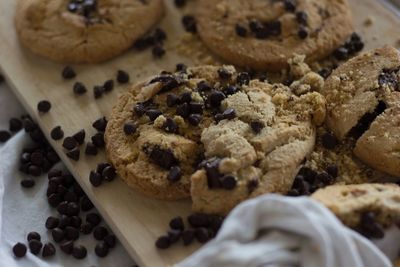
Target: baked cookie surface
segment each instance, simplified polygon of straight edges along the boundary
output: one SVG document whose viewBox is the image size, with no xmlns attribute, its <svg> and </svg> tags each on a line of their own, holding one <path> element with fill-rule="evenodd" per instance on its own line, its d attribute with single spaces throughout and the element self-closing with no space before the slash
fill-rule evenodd
<svg viewBox="0 0 400 267">
<path fill-rule="evenodd" d="M 353 31 L 351 20 L 350 8 L 346 0 L 308 0 L 286 1 L 244 0 L 202 0 L 197 2 L 197 11 L 198 31 L 201 38 L 210 49 L 228 62 L 240 66 L 251 67 L 255 69 L 276 71 L 286 67 L 288 59 L 295 54 L 306 55 L 308 62 L 321 59 L 329 55 L 342 44 L 350 36 Z"/>
<path fill-rule="evenodd" d="M 326 81 L 321 93 L 326 97 L 328 105 L 327 112 L 327 125 L 339 139 L 343 139 L 347 136 L 355 137 L 356 141 L 354 152 L 357 157 L 374 168 L 400 178 L 400 133 L 399 129 L 400 121 L 400 53 L 394 48 L 386 46 L 382 48 L 376 49 L 356 57 L 336 69 Z"/>
<path fill-rule="evenodd" d="M 316 191 L 311 197 L 325 205 L 328 208 L 346 225 L 353 228 L 357 228 L 360 224 L 363 214 L 370 213 L 375 214 L 375 221 L 384 226 L 388 226 L 397 222 L 400 218 L 400 187 L 395 184 L 361 184 L 357 185 L 333 185 Z"/>
<path fill-rule="evenodd" d="M 18 2 L 15 20 L 16 27 L 19 38 L 22 44 L 36 54 L 58 62 L 69 63 L 95 63 L 107 60 L 118 55 L 132 46 L 134 42 L 148 31 L 162 16 L 164 12 L 163 0 L 86 0 L 82 1 L 72 0 L 22 0 Z"/>
<path fill-rule="evenodd" d="M 323 97 L 317 93 L 310 93 L 298 97 L 292 94 L 289 88 L 282 85 L 274 85 L 256 80 L 251 80 L 247 73 L 239 73 L 231 66 L 215 67 L 211 65 L 191 68 L 174 74 L 162 73 L 134 86 L 129 92 L 121 96 L 119 102 L 114 108 L 105 134 L 107 155 L 127 184 L 152 197 L 164 199 L 177 199 L 192 196 L 194 210 L 209 213 L 226 213 L 242 200 L 267 192 L 287 192 L 290 188 L 299 166 L 306 156 L 312 151 L 315 141 L 315 123 L 323 123 L 325 116 L 325 102 Z M 135 130 L 127 131 L 127 127 Z"/>
</svg>

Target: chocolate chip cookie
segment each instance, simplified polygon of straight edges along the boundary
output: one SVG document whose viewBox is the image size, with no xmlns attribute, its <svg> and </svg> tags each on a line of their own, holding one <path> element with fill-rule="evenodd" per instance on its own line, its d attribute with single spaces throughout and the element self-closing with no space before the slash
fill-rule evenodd
<svg viewBox="0 0 400 267">
<path fill-rule="evenodd" d="M 287 66 L 287 60 L 295 54 L 301 54 L 306 55 L 308 61 L 314 61 L 328 56 L 343 43 L 350 36 L 353 31 L 351 20 L 350 8 L 346 0 L 299 0 L 295 1 L 287 0 L 268 1 L 262 0 L 202 0 L 197 3 L 197 11 L 198 31 L 202 39 L 211 50 L 228 62 L 236 65 L 250 67 L 255 69 L 276 71 Z"/>
<path fill-rule="evenodd" d="M 27 1 L 21 0 L 18 4 L 16 13 L 15 22 L 20 41 L 26 47 L 36 54 L 58 62 L 77 63 L 95 63 L 110 59 L 131 47 L 133 43 L 150 29 L 162 16 L 164 12 L 163 0 L 81 0 L 31 0 Z"/>
<path fill-rule="evenodd" d="M 127 184 L 152 197 L 163 199 L 178 199 L 192 196 L 194 210 L 210 213 L 226 213 L 242 200 L 267 192 L 287 192 L 290 188 L 300 164 L 312 150 L 315 142 L 315 130 L 314 123 L 321 124 L 325 117 L 325 100 L 320 94 L 313 92 L 298 97 L 292 94 L 289 88 L 282 85 L 274 85 L 256 80 L 251 80 L 247 72 L 237 72 L 233 66 L 215 67 L 211 65 L 186 69 L 174 74 L 164 72 L 136 85 L 127 93 L 122 95 L 112 114 L 106 130 L 107 155 Z"/>
<path fill-rule="evenodd" d="M 312 198 L 320 202 L 329 208 L 342 222 L 348 226 L 357 229 L 363 222 L 361 221 L 367 217 L 374 217 L 374 221 L 383 226 L 388 226 L 397 222 L 400 218 L 400 187 L 395 184 L 360 184 L 358 185 L 333 185 L 319 190 L 312 195 Z"/>
<path fill-rule="evenodd" d="M 326 97 L 328 105 L 327 125 L 340 140 L 348 136 L 356 140 L 354 152 L 357 157 L 374 168 L 400 178 L 400 133 L 399 129 L 400 123 L 400 53 L 394 48 L 386 46 L 386 47 L 376 49 L 352 59 L 335 70 L 326 81 L 321 93 Z"/>
</svg>

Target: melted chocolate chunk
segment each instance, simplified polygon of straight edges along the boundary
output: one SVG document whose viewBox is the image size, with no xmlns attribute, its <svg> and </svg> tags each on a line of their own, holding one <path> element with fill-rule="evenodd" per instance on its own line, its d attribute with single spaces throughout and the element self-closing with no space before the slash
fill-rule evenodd
<svg viewBox="0 0 400 267">
<path fill-rule="evenodd" d="M 387 107 L 385 103 L 383 101 L 379 101 L 378 105 L 372 113 L 366 113 L 359 121 L 355 127 L 354 126 L 348 134 L 356 139 L 360 138 L 370 127 L 370 126 L 375 119 L 385 111 Z"/>
</svg>

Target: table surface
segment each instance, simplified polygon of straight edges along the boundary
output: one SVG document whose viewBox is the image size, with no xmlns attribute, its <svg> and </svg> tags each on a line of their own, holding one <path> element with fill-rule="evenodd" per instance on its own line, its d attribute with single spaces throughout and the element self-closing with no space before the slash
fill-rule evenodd
<svg viewBox="0 0 400 267">
<path fill-rule="evenodd" d="M 93 121 L 104 115 L 108 116 L 119 94 L 123 93 L 129 85 L 119 86 L 101 99 L 95 101 L 91 92 L 83 96 L 74 96 L 72 90 L 73 81 L 64 81 L 60 75 L 63 66 L 37 57 L 20 47 L 14 30 L 13 21 L 15 0 L 1 0 L 0 5 L 0 67 L 12 89 L 26 109 L 38 123 L 57 152 L 99 210 L 107 222 L 131 255 L 141 267 L 170 266 L 191 254 L 199 245 L 193 245 L 188 247 L 174 246 L 166 251 L 157 251 L 154 246 L 155 239 L 167 230 L 169 220 L 176 215 L 185 216 L 190 213 L 190 201 L 164 202 L 148 198 L 126 187 L 120 179 L 98 188 L 93 188 L 90 184 L 88 178 L 90 170 L 94 169 L 97 163 L 105 161 L 105 156 L 102 152 L 96 157 L 85 156 L 82 149 L 80 162 L 75 162 L 66 157 L 60 142 L 55 142 L 49 138 L 49 131 L 57 125 L 62 125 L 66 137 L 84 128 L 88 137 L 96 132 L 90 127 Z M 75 66 L 78 76 L 77 80 L 81 81 L 90 88 L 97 84 L 101 84 L 114 75 L 119 68 L 130 72 L 132 83 L 152 73 L 158 73 L 160 69 L 173 70 L 176 63 L 196 64 L 197 60 L 183 56 L 177 51 L 182 42 L 183 31 L 180 20 L 183 13 L 189 13 L 191 8 L 182 12 L 173 7 L 173 1 L 167 1 L 167 15 L 159 26 L 167 31 L 168 39 L 166 44 L 167 54 L 162 60 L 153 60 L 150 51 L 140 52 L 130 51 L 106 63 L 95 65 Z M 368 48 L 377 47 L 385 44 L 398 45 L 400 36 L 400 22 L 394 13 L 385 8 L 377 0 L 350 0 L 356 28 L 364 38 Z M 38 114 L 36 108 L 37 103 L 45 98 L 54 104 L 50 113 L 42 115 Z M 365 22 L 370 17 L 374 23 L 367 27 Z"/>
</svg>

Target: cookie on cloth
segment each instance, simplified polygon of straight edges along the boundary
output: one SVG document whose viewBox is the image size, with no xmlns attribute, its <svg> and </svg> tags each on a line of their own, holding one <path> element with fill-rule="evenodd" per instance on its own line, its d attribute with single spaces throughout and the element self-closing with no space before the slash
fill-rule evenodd
<svg viewBox="0 0 400 267">
<path fill-rule="evenodd" d="M 355 137 L 356 141 L 354 152 L 357 157 L 374 168 L 400 178 L 400 133 L 399 129 L 400 123 L 400 52 L 394 48 L 385 46 L 358 56 L 337 68 L 326 81 L 321 93 L 325 96 L 328 104 L 326 124 L 339 139 L 343 139 L 347 136 Z"/>
<path fill-rule="evenodd" d="M 194 210 L 215 213 L 224 213 L 245 198 L 267 192 L 285 192 L 290 188 L 299 165 L 313 148 L 315 141 L 315 128 L 311 119 L 311 113 L 315 123 L 323 123 L 325 116 L 325 102 L 323 97 L 316 92 L 297 97 L 286 87 L 250 79 L 249 75 L 244 72 L 238 73 L 233 66 L 200 66 L 172 74 L 164 72 L 134 86 L 120 98 L 113 110 L 105 133 L 107 156 L 128 185 L 149 196 L 162 199 L 179 199 L 192 196 Z M 207 177 L 205 169 L 212 165 L 215 176 Z M 228 200 L 224 196 L 229 196 L 229 201 L 223 203 L 211 199 L 219 198 Z M 215 169 L 215 162 L 219 163 L 219 168 Z"/>
<path fill-rule="evenodd" d="M 356 185 L 333 185 L 316 191 L 311 197 L 325 205 L 329 209 L 345 224 L 350 227 L 358 230 L 362 233 L 368 235 L 380 233 L 380 226 L 386 227 L 399 222 L 400 216 L 400 187 L 395 184 L 358 184 Z"/>
<path fill-rule="evenodd" d="M 197 2 L 197 12 L 196 16 L 199 35 L 206 45 L 215 53 L 231 64 L 254 68 L 254 69 L 275 71 L 287 67 L 287 60 L 296 54 L 305 55 L 308 62 L 319 60 L 328 56 L 340 46 L 353 32 L 350 10 L 347 0 L 308 0 L 286 1 L 244 0 L 202 0 Z"/>
<path fill-rule="evenodd" d="M 85 0 L 81 1 L 75 0 L 19 0 L 17 7 L 15 21 L 17 32 L 21 43 L 34 53 L 52 60 L 65 63 L 96 63 L 110 59 L 120 54 L 131 47 L 133 43 L 143 35 L 155 24 L 159 21 L 164 12 L 163 0 Z"/>
</svg>

